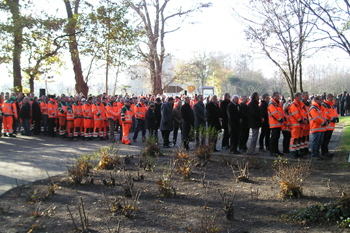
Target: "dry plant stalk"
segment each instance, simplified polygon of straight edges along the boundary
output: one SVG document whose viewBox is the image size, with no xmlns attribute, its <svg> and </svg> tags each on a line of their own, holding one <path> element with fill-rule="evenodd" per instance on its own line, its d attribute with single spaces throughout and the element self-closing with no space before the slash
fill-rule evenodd
<svg viewBox="0 0 350 233">
<path fill-rule="evenodd" d="M 84 176 L 88 175 L 90 167 L 89 161 L 90 160 L 83 157 L 80 157 L 79 159 L 78 157 L 74 165 L 68 167 L 68 173 L 76 185 L 82 184 L 81 183 L 82 181 Z"/>
<path fill-rule="evenodd" d="M 302 185 L 306 178 L 310 175 L 311 171 L 311 162 L 303 162 L 299 160 L 295 163 L 290 163 L 287 159 L 283 160 L 280 158 L 274 162 L 273 166 L 275 174 L 273 178 L 277 181 L 280 186 L 280 194 L 282 198 L 289 197 L 296 197 L 298 198 L 302 196 Z"/>
<path fill-rule="evenodd" d="M 236 192 L 234 192 L 233 197 L 229 201 L 226 194 L 226 192 L 222 192 L 219 188 L 218 191 L 222 199 L 224 207 L 224 210 L 226 217 L 227 220 L 233 220 L 234 218 L 234 206 L 233 202 L 234 202 Z"/>
<path fill-rule="evenodd" d="M 244 164 L 238 161 L 236 162 L 238 170 L 237 172 L 236 172 L 231 164 L 230 166 L 235 177 L 237 183 L 241 181 L 243 181 L 244 182 L 249 180 L 249 161 Z"/>
<path fill-rule="evenodd" d="M 160 153 L 160 149 L 157 143 L 157 139 L 154 137 L 150 137 L 146 140 L 145 145 L 145 147 L 143 151 L 142 152 L 142 156 L 146 157 L 147 156 L 155 157 L 159 155 Z"/>
<path fill-rule="evenodd" d="M 205 165 L 210 158 L 213 152 L 213 147 L 209 145 L 201 145 L 199 146 L 198 146 L 194 152 L 194 153 L 197 157 L 202 165 L 202 166 L 206 166 Z"/>
<path fill-rule="evenodd" d="M 103 154 L 99 163 L 96 168 L 102 170 L 112 170 L 120 163 L 120 159 L 119 156 L 106 154 Z"/>
<path fill-rule="evenodd" d="M 182 175 L 184 179 L 189 179 L 192 172 L 192 168 L 193 164 L 188 153 L 183 150 L 179 149 L 178 148 L 175 152 L 175 157 L 174 162 L 175 160 L 175 166 L 177 167 L 177 171 L 176 172 Z"/>
</svg>

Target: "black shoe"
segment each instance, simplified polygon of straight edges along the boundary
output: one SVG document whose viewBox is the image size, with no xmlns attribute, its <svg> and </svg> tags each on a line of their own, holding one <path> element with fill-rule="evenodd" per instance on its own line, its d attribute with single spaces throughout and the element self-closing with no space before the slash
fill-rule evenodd
<svg viewBox="0 0 350 233">
<path fill-rule="evenodd" d="M 280 156 L 283 156 L 285 154 L 279 151 L 276 153 L 276 154 Z"/>
<path fill-rule="evenodd" d="M 324 160 L 322 157 L 318 156 L 314 157 L 311 157 L 311 160 Z"/>
<path fill-rule="evenodd" d="M 16 137 L 16 135 L 10 134 L 9 133 L 9 137 Z"/>
<path fill-rule="evenodd" d="M 135 139 L 133 139 L 133 142 L 137 142 L 137 140 Z"/>
<path fill-rule="evenodd" d="M 228 149 L 225 145 L 224 147 L 223 145 L 222 150 L 227 150 Z"/>
<path fill-rule="evenodd" d="M 220 150 L 214 149 L 213 152 L 220 152 Z"/>
<path fill-rule="evenodd" d="M 9 135 L 8 134 L 4 134 L 4 137 L 9 137 Z"/>
<path fill-rule="evenodd" d="M 276 153 L 270 153 L 270 156 L 274 157 L 278 157 L 279 155 Z"/>
<path fill-rule="evenodd" d="M 164 145 L 163 148 L 170 148 L 172 147 L 168 145 Z"/>
</svg>

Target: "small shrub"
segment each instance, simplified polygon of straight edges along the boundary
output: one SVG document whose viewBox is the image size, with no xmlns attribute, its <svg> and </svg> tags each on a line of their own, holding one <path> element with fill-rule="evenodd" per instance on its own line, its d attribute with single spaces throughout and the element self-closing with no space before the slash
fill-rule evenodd
<svg viewBox="0 0 350 233">
<path fill-rule="evenodd" d="M 146 141 L 145 142 L 145 147 L 143 151 L 142 152 L 142 156 L 146 157 L 148 156 L 155 157 L 159 155 L 160 153 L 160 149 L 157 143 L 157 139 L 154 137 L 148 137 Z"/>
<path fill-rule="evenodd" d="M 229 201 L 225 191 L 223 193 L 219 188 L 218 191 L 221 197 L 223 202 L 225 215 L 227 220 L 233 220 L 234 218 L 234 204 L 233 204 L 235 197 L 235 192 L 233 196 Z"/>
<path fill-rule="evenodd" d="M 232 165 L 230 165 L 230 166 L 235 177 L 237 183 L 241 181 L 245 182 L 249 180 L 249 162 L 244 163 L 244 164 L 238 161 L 236 162 L 238 170 L 239 171 L 235 171 Z"/>
<path fill-rule="evenodd" d="M 213 152 L 213 146 L 205 145 L 201 145 L 199 146 L 198 146 L 194 152 L 194 153 L 198 159 L 198 165 L 203 166 L 205 166 L 208 161 L 210 158 Z"/>
<path fill-rule="evenodd" d="M 174 159 L 177 170 L 176 172 L 182 175 L 184 179 L 189 179 L 192 172 L 192 162 L 188 153 L 183 150 L 179 149 L 178 148 L 175 152 L 175 157 Z"/>
<path fill-rule="evenodd" d="M 158 188 L 160 195 L 158 196 L 163 197 L 172 197 L 176 196 L 176 192 L 175 188 L 171 185 L 171 181 L 173 173 L 173 168 L 174 164 L 171 160 L 163 172 L 163 176 L 155 183 L 158 185 Z"/>
<path fill-rule="evenodd" d="M 346 223 L 350 217 L 350 198 L 343 198 L 337 201 L 332 201 L 324 204 L 318 203 L 310 205 L 305 208 L 298 210 L 293 211 L 285 215 L 280 216 L 282 219 L 288 222 L 296 222 L 300 223 L 305 224 L 309 222 L 321 222 L 319 223 L 326 222 L 341 225 L 346 224 Z M 344 222 L 345 219 L 345 223 Z"/>
<path fill-rule="evenodd" d="M 90 169 L 92 166 L 91 161 L 91 157 L 87 155 L 75 159 L 77 160 L 76 161 L 73 165 L 69 166 L 68 167 L 68 174 L 74 182 L 77 185 L 81 184 L 82 181 L 85 175 L 86 177 L 90 171 Z"/>
<path fill-rule="evenodd" d="M 112 146 L 103 147 L 98 151 L 94 153 L 99 157 L 100 157 L 100 160 L 96 168 L 98 169 L 107 170 L 113 170 L 116 166 L 116 165 L 120 163 L 120 159 L 118 155 L 115 155 L 118 153 L 118 149 L 114 145 Z"/>
<path fill-rule="evenodd" d="M 295 163 L 290 163 L 287 159 L 283 160 L 280 158 L 274 161 L 273 168 L 275 173 L 274 180 L 276 180 L 280 186 L 280 194 L 282 198 L 289 197 L 294 197 L 298 198 L 302 196 L 302 184 L 305 180 L 311 173 L 311 164 L 308 162 L 302 162 L 299 160 Z"/>
<path fill-rule="evenodd" d="M 218 233 L 220 232 L 220 228 L 218 226 L 217 221 L 217 217 L 218 216 L 214 215 L 213 216 L 209 214 L 207 209 L 208 208 L 204 207 L 204 212 L 198 224 L 195 228 L 186 228 L 190 231 L 188 232 L 199 233 Z"/>
</svg>

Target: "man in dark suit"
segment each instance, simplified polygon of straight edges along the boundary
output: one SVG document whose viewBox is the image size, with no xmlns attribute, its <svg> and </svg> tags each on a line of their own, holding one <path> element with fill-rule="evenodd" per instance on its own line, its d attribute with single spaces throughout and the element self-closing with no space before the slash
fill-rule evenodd
<svg viewBox="0 0 350 233">
<path fill-rule="evenodd" d="M 220 109 L 218 105 L 218 100 L 216 95 L 215 95 L 213 96 L 212 96 L 211 100 L 206 106 L 207 119 L 209 130 L 210 130 L 209 135 L 209 142 L 213 147 L 213 151 L 215 152 L 220 151 L 216 149 L 216 145 L 218 137 L 218 134 L 221 130 L 222 114 Z"/>
<path fill-rule="evenodd" d="M 202 95 L 198 95 L 198 101 L 195 105 L 194 103 L 194 119 L 195 117 L 194 127 L 196 131 L 196 147 L 200 146 L 201 145 L 205 145 L 205 132 L 204 132 L 206 129 L 206 118 L 205 107 L 203 101 L 203 97 Z"/>
<path fill-rule="evenodd" d="M 184 148 L 188 151 L 190 148 L 189 149 L 190 134 L 192 129 L 193 131 L 194 121 L 194 114 L 192 109 L 190 105 L 190 97 L 186 97 L 185 99 L 185 103 L 181 108 L 182 128 L 182 136 L 183 144 Z"/>
<path fill-rule="evenodd" d="M 228 120 L 228 124 L 230 139 L 231 148 L 230 149 L 230 153 L 235 154 L 240 154 L 240 151 L 237 150 L 239 140 L 241 125 L 241 112 L 239 104 L 239 99 L 238 95 L 234 95 L 231 103 L 228 105 L 227 110 Z"/>
<path fill-rule="evenodd" d="M 248 112 L 249 116 L 248 120 L 249 126 L 252 130 L 251 144 L 248 150 L 248 153 L 252 155 L 256 155 L 255 149 L 259 134 L 259 130 L 261 126 L 261 125 L 264 121 L 264 119 L 261 114 L 259 106 L 259 94 L 256 92 L 254 92 L 251 97 L 251 100 L 248 106 Z"/>
<path fill-rule="evenodd" d="M 263 152 L 265 151 L 264 146 L 264 142 L 265 140 L 265 144 L 266 150 L 269 150 L 270 144 L 270 130 L 268 118 L 268 111 L 267 111 L 269 100 L 270 102 L 270 97 L 268 94 L 264 94 L 260 103 L 260 109 L 263 119 L 264 117 L 264 121 L 262 124 L 261 131 L 259 139 L 259 151 Z"/>
<path fill-rule="evenodd" d="M 241 118 L 242 119 L 241 126 L 240 134 L 239 139 L 239 149 L 241 153 L 245 153 L 248 149 L 247 147 L 247 143 L 249 136 L 248 114 L 248 104 L 247 106 L 248 101 L 248 97 L 246 96 L 242 96 L 242 100 L 240 104 Z"/>
<path fill-rule="evenodd" d="M 230 94 L 225 92 L 224 99 L 220 104 L 220 108 L 222 113 L 222 128 L 224 129 L 222 143 L 222 149 L 225 150 L 228 148 L 229 148 L 229 139 L 230 137 L 229 132 L 228 119 L 227 108 L 231 101 L 230 100 Z"/>
<path fill-rule="evenodd" d="M 160 129 L 162 133 L 163 141 L 163 147 L 166 148 L 170 148 L 169 141 L 169 136 L 171 131 L 173 131 L 173 119 L 172 110 L 174 101 L 173 97 L 169 97 L 167 103 L 162 104 L 161 109 L 161 116 Z"/>
</svg>

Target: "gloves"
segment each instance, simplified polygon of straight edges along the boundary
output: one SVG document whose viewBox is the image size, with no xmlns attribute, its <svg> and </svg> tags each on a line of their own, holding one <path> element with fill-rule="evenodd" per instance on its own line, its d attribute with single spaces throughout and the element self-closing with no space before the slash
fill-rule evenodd
<svg viewBox="0 0 350 233">
<path fill-rule="evenodd" d="M 278 122 L 283 123 L 284 121 L 284 119 L 282 118 L 278 120 Z"/>
<path fill-rule="evenodd" d="M 336 119 L 335 123 L 339 123 L 339 118 L 338 117 L 334 118 Z"/>
<path fill-rule="evenodd" d="M 95 115 L 99 116 L 102 114 L 98 113 Z"/>
<path fill-rule="evenodd" d="M 321 126 L 327 126 L 328 125 L 327 121 L 326 121 L 322 123 Z"/>
<path fill-rule="evenodd" d="M 303 124 L 303 120 L 301 119 L 297 121 L 301 124 Z"/>
<path fill-rule="evenodd" d="M 62 110 L 61 108 L 60 113 L 62 113 L 63 115 L 64 111 L 63 108 Z"/>
</svg>

